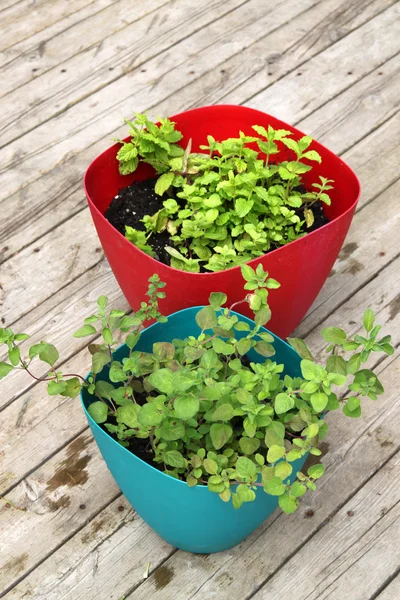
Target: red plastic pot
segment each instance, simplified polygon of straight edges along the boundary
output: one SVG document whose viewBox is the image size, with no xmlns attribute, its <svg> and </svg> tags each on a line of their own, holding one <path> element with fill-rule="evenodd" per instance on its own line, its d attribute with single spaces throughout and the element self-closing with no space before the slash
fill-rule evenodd
<svg viewBox="0 0 400 600">
<path fill-rule="evenodd" d="M 120 145 L 114 145 L 95 159 L 86 171 L 84 183 L 90 209 L 104 251 L 119 284 L 133 310 L 139 307 L 146 291 L 148 278 L 156 272 L 166 284 L 167 297 L 160 302 L 161 310 L 167 315 L 180 309 L 207 303 L 209 294 L 214 291 L 226 292 L 230 304 L 244 298 L 243 283 L 239 266 L 217 273 L 195 274 L 177 270 L 153 259 L 134 246 L 105 219 L 104 213 L 118 191 L 136 181 L 151 178 L 155 174 L 149 165 L 141 164 L 134 174 L 125 177 L 119 174 L 116 153 Z M 281 288 L 272 291 L 269 297 L 273 317 L 267 327 L 281 337 L 287 337 L 301 321 L 322 287 L 339 253 L 350 225 L 360 193 L 360 184 L 354 172 L 336 155 L 320 144 L 314 141 L 311 147 L 319 152 L 322 158 L 322 165 L 313 163 L 310 181 L 317 181 L 320 174 L 334 180 L 334 188 L 331 192 L 332 206 L 323 208 L 329 222 L 317 230 L 291 243 L 249 262 L 254 269 L 260 262 L 271 276 L 281 283 Z M 255 135 L 251 125 L 290 129 L 297 140 L 304 134 L 284 122 L 257 110 L 241 106 L 219 105 L 194 109 L 171 117 L 183 135 L 182 144 L 184 148 L 192 137 L 192 151 L 198 151 L 200 145 L 207 143 L 207 135 L 211 134 L 218 140 L 237 136 L 241 130 L 248 135 Z M 293 160 L 293 153 L 283 146 L 279 158 Z M 304 180 L 307 186 L 309 174 L 305 173 Z"/>
</svg>

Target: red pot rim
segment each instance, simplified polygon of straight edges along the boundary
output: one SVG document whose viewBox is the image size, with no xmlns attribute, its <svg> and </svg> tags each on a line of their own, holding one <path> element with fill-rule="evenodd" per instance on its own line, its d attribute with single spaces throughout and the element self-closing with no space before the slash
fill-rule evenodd
<svg viewBox="0 0 400 600">
<path fill-rule="evenodd" d="M 286 246 L 295 244 L 300 242 L 303 238 L 316 235 L 334 222 L 352 211 L 357 204 L 361 193 L 361 185 L 359 179 L 351 167 L 341 159 L 335 153 L 313 138 L 314 141 L 327 153 L 340 160 L 341 162 L 352 175 L 357 187 L 357 193 L 354 200 L 351 205 L 336 218 L 304 236 L 268 252 L 258 257 L 255 257 L 243 264 L 247 264 L 251 265 L 256 264 L 267 254 L 276 257 L 278 252 L 282 251 Z M 88 174 L 95 162 L 102 156 L 114 148 L 117 150 L 120 144 L 116 143 L 105 150 L 92 161 L 85 172 L 84 179 L 84 186 L 85 192 L 91 207 L 98 213 L 98 215 L 112 227 L 117 235 L 124 240 L 128 239 L 120 233 L 105 217 L 92 200 L 89 192 L 87 188 L 87 182 Z M 241 105 L 217 104 L 219 105 L 209 105 L 196 108 L 168 117 L 172 121 L 177 117 L 187 112 L 195 113 L 217 107 L 223 109 L 236 109 L 241 108 L 264 116 L 273 116 L 253 108 Z M 137 251 L 150 262 L 154 262 L 155 267 L 160 264 L 164 268 L 178 273 L 182 273 L 182 271 L 155 259 L 135 246 Z M 294 133 L 301 136 L 308 135 L 293 126 L 273 117 L 278 122 L 283 126 L 289 126 Z M 202 277 L 208 277 L 216 272 L 198 273 L 192 273 L 185 270 L 185 276 Z M 241 269 L 239 264 L 216 273 L 221 273 Z M 129 136 L 123 139 L 128 142 Z"/>
</svg>

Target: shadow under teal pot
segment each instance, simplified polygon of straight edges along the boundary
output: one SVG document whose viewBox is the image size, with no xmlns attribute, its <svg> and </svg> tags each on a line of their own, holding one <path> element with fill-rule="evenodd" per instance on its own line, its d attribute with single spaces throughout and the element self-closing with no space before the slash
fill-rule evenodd
<svg viewBox="0 0 400 600">
<path fill-rule="evenodd" d="M 240 543 L 250 534 L 277 508 L 278 498 L 266 494 L 261 487 L 257 488 L 255 501 L 243 504 L 240 509 L 234 509 L 231 502 L 227 503 L 223 502 L 216 493 L 209 492 L 206 486 L 188 487 L 186 483 L 169 476 L 149 465 L 123 447 L 98 425 L 93 421 L 86 409 L 95 399 L 84 389 L 81 396 L 86 416 L 99 449 L 118 486 L 140 517 L 162 538 L 173 546 L 194 553 L 213 553 L 226 550 Z M 169 316 L 167 323 L 155 323 L 143 331 L 135 350 L 151 352 L 153 343 L 161 341 L 170 342 L 174 339 L 182 339 L 190 335 L 199 336 L 200 330 L 194 318 L 200 307 L 193 307 L 176 312 Z M 273 360 L 285 365 L 284 373 L 294 377 L 300 375 L 300 359 L 296 352 L 284 341 L 274 335 L 275 354 Z M 293 472 L 289 479 L 292 483 L 308 456 L 304 457 L 292 463 Z M 262 362 L 266 360 L 253 350 L 247 354 L 252 362 Z M 129 354 L 126 346 L 122 346 L 114 355 L 118 361 Z M 241 321 L 253 324 L 249 318 L 234 312 Z M 107 380 L 106 368 L 98 378 Z M 243 337 L 246 333 L 236 332 L 237 338 Z"/>
</svg>

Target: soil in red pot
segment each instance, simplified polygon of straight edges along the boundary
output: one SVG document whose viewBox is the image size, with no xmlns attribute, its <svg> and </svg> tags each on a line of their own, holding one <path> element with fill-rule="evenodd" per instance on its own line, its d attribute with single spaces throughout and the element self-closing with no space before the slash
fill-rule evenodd
<svg viewBox="0 0 400 600">
<path fill-rule="evenodd" d="M 107 219 L 121 234 L 125 236 L 125 224 L 139 230 L 146 231 L 142 220 L 145 215 L 152 215 L 163 208 L 163 201 L 170 197 L 166 194 L 160 196 L 153 192 L 157 178 L 136 182 L 120 190 L 113 200 L 105 213 Z M 152 234 L 147 243 L 152 247 L 156 255 L 156 259 L 169 266 L 171 256 L 165 251 L 165 246 L 174 246 L 167 231 L 156 234 Z M 308 234 L 329 222 L 324 213 L 322 203 L 317 201 L 312 207 L 315 219 L 313 225 L 305 230 Z M 303 219 L 302 208 L 295 212 Z M 174 198 L 184 209 L 182 200 Z M 200 271 L 204 273 L 211 273 L 202 267 Z M 275 249 L 271 247 L 265 254 Z"/>
</svg>

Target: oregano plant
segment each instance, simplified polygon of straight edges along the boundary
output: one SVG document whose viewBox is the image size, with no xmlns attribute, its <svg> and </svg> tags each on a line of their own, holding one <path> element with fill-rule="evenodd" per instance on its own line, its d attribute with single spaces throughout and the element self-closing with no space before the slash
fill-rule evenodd
<svg viewBox="0 0 400 600">
<path fill-rule="evenodd" d="M 170 241 L 166 249 L 170 256 L 170 266 L 189 272 L 218 271 L 242 264 L 270 250 L 293 241 L 305 235 L 314 222 L 313 206 L 318 202 L 331 204 L 329 193 L 332 181 L 323 177 L 311 183 L 307 191 L 302 177 L 312 169 L 311 162 L 321 163 L 320 155 L 310 148 L 312 137 L 304 136 L 296 142 L 289 130 L 252 126 L 257 136 L 250 136 L 240 132 L 238 137 L 217 141 L 209 134 L 206 145 L 202 145 L 200 154 L 191 152 L 191 140 L 185 150 L 177 144 L 183 136 L 169 119 L 161 119 L 159 124 L 152 123 L 144 114 L 137 114 L 134 122 L 129 122 L 131 141 L 123 143 L 117 154 L 121 175 L 135 172 L 140 161 L 151 164 L 159 175 L 155 185 L 155 193 L 163 197 L 161 207 L 155 214 L 143 216 L 141 230 L 127 226 L 125 234 L 129 240 L 151 256 L 155 255 L 151 246 L 152 235 L 168 232 Z M 293 154 L 292 160 L 278 158 L 282 149 Z"/>
<path fill-rule="evenodd" d="M 319 444 L 327 433 L 326 413 L 339 409 L 350 418 L 360 417 L 364 397 L 376 400 L 384 391 L 377 374 L 363 366 L 372 352 L 393 353 L 390 336 L 379 338 L 380 326 L 375 324 L 374 313 L 368 308 L 363 315 L 363 333 L 350 336 L 341 328 L 331 327 L 322 330 L 321 335 L 328 344 L 326 360 L 322 363 L 316 361 L 306 343 L 296 337 L 288 340 L 301 359 L 299 373 L 294 377 L 285 372 L 285 366 L 274 359 L 274 338 L 264 327 L 271 315 L 268 303 L 268 294 L 280 284 L 259 266 L 255 270 L 243 264 L 244 291 L 243 300 L 228 307 L 225 293 L 215 292 L 209 296 L 209 304 L 196 313 L 199 334 L 167 342 L 156 342 L 149 353 L 137 349 L 143 324 L 151 318 L 163 323 L 168 319 L 159 313 L 158 300 L 165 296 L 162 283 L 157 275 L 150 278 L 147 299 L 133 316 L 108 307 L 107 297 L 99 296 L 96 310 L 75 333 L 74 337 L 99 336 L 88 348 L 91 355 L 91 375 L 86 379 L 78 374 L 65 374 L 58 365 L 60 355 L 54 345 L 44 342 L 32 345 L 25 356 L 20 347 L 28 338 L 27 334 L 15 333 L 9 328 L 0 329 L 0 341 L 7 346 L 8 359 L 0 363 L 0 379 L 17 369 L 47 384 L 48 394 L 75 397 L 84 386 L 94 399 L 87 409 L 91 417 L 122 445 L 134 452 L 139 442 L 144 445 L 148 462 L 171 476 L 184 481 L 190 486 L 203 485 L 236 508 L 255 499 L 257 489 L 262 488 L 265 493 L 279 498 L 279 505 L 286 514 L 294 512 L 306 490 L 316 490 L 316 482 L 324 473 L 323 464 L 314 464 L 304 472 L 296 468 L 296 462 L 309 453 L 320 457 Z M 251 325 L 233 310 L 242 303 L 248 305 L 255 315 Z M 46 364 L 48 372 L 43 378 L 34 375 L 34 363 L 39 360 Z M 125 339 L 126 351 L 124 358 L 118 360 L 116 352 L 121 334 Z"/>
</svg>

